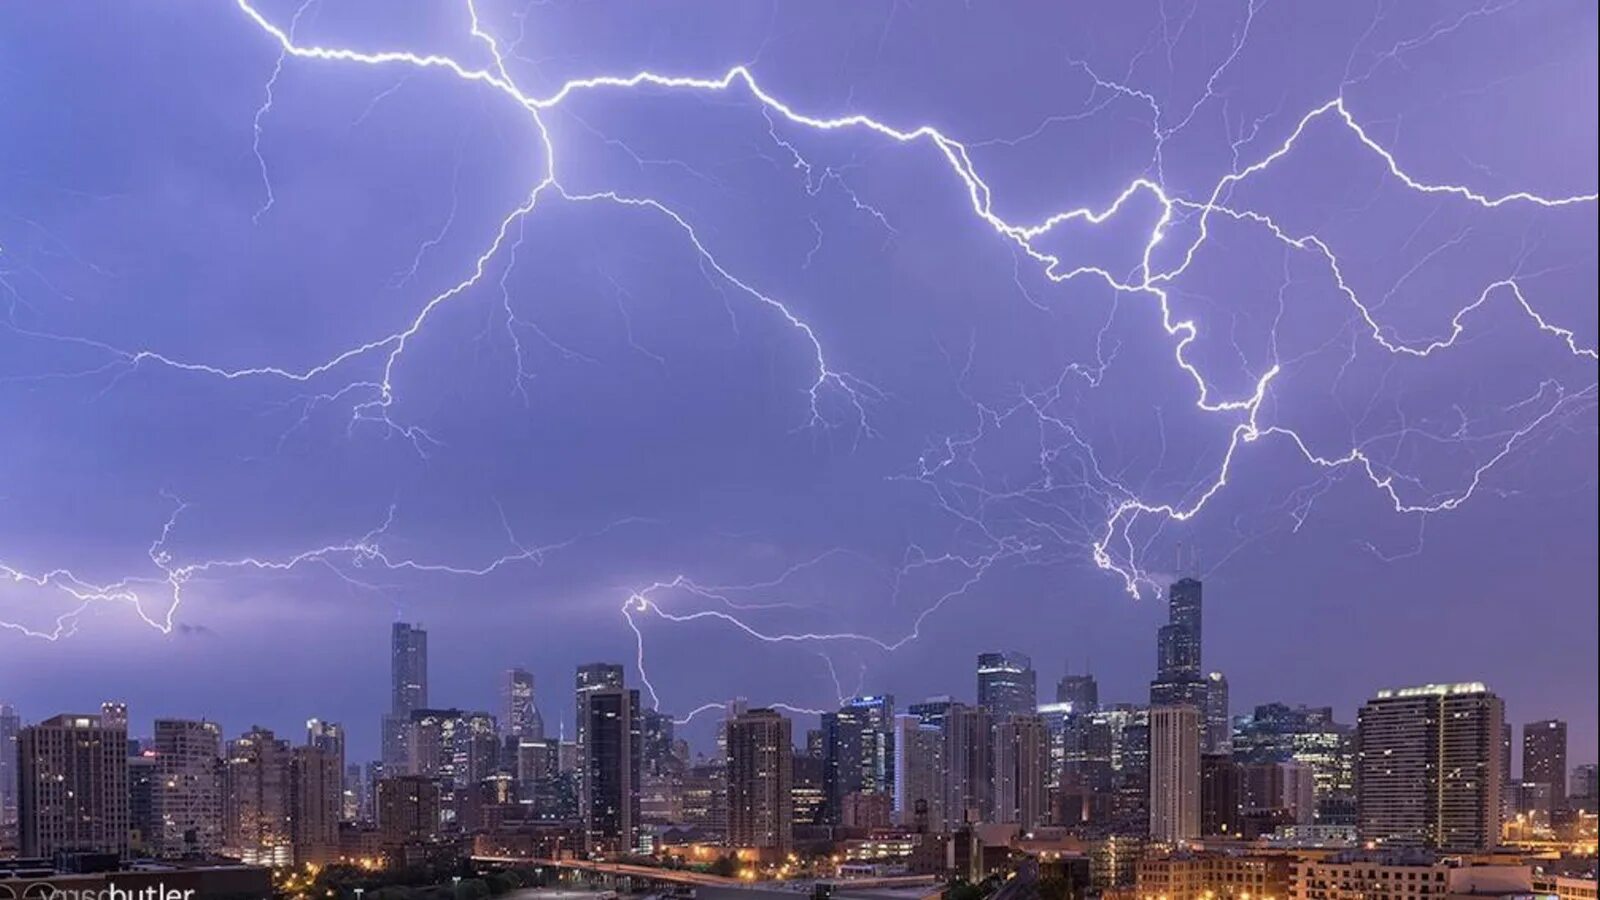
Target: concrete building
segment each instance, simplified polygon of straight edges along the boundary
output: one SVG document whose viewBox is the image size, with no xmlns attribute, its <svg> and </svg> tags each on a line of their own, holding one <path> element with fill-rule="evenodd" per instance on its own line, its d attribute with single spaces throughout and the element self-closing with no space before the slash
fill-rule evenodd
<svg viewBox="0 0 1600 900">
<path fill-rule="evenodd" d="M 1358 719 L 1358 829 L 1361 840 L 1382 847 L 1424 847 L 1453 851 L 1488 850 L 1500 837 L 1502 787 L 1500 782 L 1503 714 L 1503 702 L 1480 683 L 1437 684 L 1381 692 L 1361 708 Z"/>
<path fill-rule="evenodd" d="M 128 849 L 129 811 L 127 735 L 125 726 L 106 725 L 98 715 L 63 714 L 19 730 L 17 738 L 18 766 L 18 819 L 22 856 L 47 857 L 61 851 L 84 851 L 125 855 Z"/>
<path fill-rule="evenodd" d="M 791 720 L 770 709 L 752 709 L 732 719 L 727 728 L 728 843 L 733 847 L 754 849 L 781 856 L 788 853 L 793 845 L 792 827 L 793 751 Z"/>
<path fill-rule="evenodd" d="M 392 845 L 432 841 L 440 834 L 441 812 L 441 797 L 438 783 L 432 779 L 419 776 L 397 776 L 380 779 L 375 787 L 378 829 L 385 844 Z"/>
<path fill-rule="evenodd" d="M 324 865 L 337 859 L 339 844 L 339 824 L 342 806 L 342 768 L 339 756 L 331 748 L 312 745 L 294 748 L 291 752 L 290 767 L 290 839 L 295 865 Z"/>
<path fill-rule="evenodd" d="M 1523 728 L 1522 783 L 1547 784 L 1558 808 L 1564 806 L 1567 795 L 1567 722 L 1553 719 L 1527 723 Z"/>
<path fill-rule="evenodd" d="M 293 862 L 290 826 L 291 750 L 288 742 L 277 739 L 272 731 L 255 727 L 241 737 L 229 742 L 223 771 L 223 840 L 225 852 L 248 863 L 263 865 L 287 865 Z"/>
<path fill-rule="evenodd" d="M 206 856 L 217 853 L 224 845 L 223 832 L 222 739 L 220 725 L 204 720 L 157 719 L 154 723 L 153 749 L 158 779 L 153 799 L 153 811 L 160 830 L 152 837 L 154 854 L 165 857 Z"/>
<path fill-rule="evenodd" d="M 994 723 L 993 735 L 991 795 L 993 799 L 993 822 L 1016 823 L 1025 833 L 1046 822 L 1049 809 L 1047 777 L 1049 757 L 1049 735 L 1044 720 L 1039 716 L 1013 715 Z"/>
<path fill-rule="evenodd" d="M 1461 900 L 1469 898 L 1526 898 L 1533 894 L 1532 875 L 1528 866 L 1498 865 L 1475 865 L 1459 858 L 1440 860 L 1424 854 L 1349 852 L 1324 858 L 1304 857 L 1291 862 L 1289 900 Z"/>
<path fill-rule="evenodd" d="M 992 814 L 991 760 L 993 748 L 991 736 L 992 722 L 987 710 L 960 703 L 950 703 L 945 713 L 944 724 L 944 756 L 946 768 L 945 832 L 954 832 L 965 824 L 982 822 Z"/>
<path fill-rule="evenodd" d="M 944 829 L 946 791 L 945 736 L 940 725 L 927 723 L 913 714 L 898 716 L 895 721 L 896 781 L 894 799 L 895 820 L 899 825 L 923 832 L 938 832 Z"/>
<path fill-rule="evenodd" d="M 1286 900 L 1290 887 L 1291 858 L 1287 856 L 1212 852 L 1200 853 L 1183 852 L 1171 854 L 1143 856 L 1135 865 L 1135 890 L 1138 900 L 1278 900 Z"/>
<path fill-rule="evenodd" d="M 18 812 L 17 807 L 18 772 L 17 741 L 21 726 L 20 717 L 12 706 L 0 702 L 0 836 L 16 826 Z"/>
<path fill-rule="evenodd" d="M 1150 777 L 1149 782 L 1150 837 L 1154 842 L 1173 844 L 1192 840 L 1200 836 L 1200 710 L 1191 706 L 1152 707 L 1149 716 Z"/>
</svg>

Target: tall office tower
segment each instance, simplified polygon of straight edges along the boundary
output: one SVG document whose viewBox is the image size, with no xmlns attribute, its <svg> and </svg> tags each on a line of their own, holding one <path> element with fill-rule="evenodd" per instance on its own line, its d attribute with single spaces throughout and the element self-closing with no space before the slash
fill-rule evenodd
<svg viewBox="0 0 1600 900">
<path fill-rule="evenodd" d="M 1158 631 L 1157 675 L 1150 686 L 1150 702 L 1152 706 L 1188 705 L 1202 711 L 1207 708 L 1208 683 L 1202 671 L 1202 586 L 1200 581 L 1184 577 L 1169 587 L 1169 623 Z"/>
<path fill-rule="evenodd" d="M 505 736 L 538 741 L 544 738 L 542 717 L 537 708 L 534 676 L 523 668 L 512 668 L 506 672 L 503 688 L 503 715 L 501 722 Z"/>
<path fill-rule="evenodd" d="M 928 698 L 922 702 L 910 704 L 907 709 L 908 714 L 914 717 L 923 725 L 929 725 L 942 728 L 947 714 L 953 702 L 947 694 Z"/>
<path fill-rule="evenodd" d="M 642 766 L 645 773 L 655 776 L 662 776 L 681 768 L 681 763 L 676 754 L 675 726 L 671 715 L 654 710 L 645 710 L 641 712 L 642 752 Z"/>
<path fill-rule="evenodd" d="M 1206 753 L 1232 753 L 1232 725 L 1229 707 L 1229 688 L 1227 679 L 1220 671 L 1207 674 L 1204 713 L 1202 751 Z"/>
<path fill-rule="evenodd" d="M 77 850 L 126 854 L 129 828 L 127 736 L 125 728 L 108 726 L 98 716 L 63 714 L 19 730 L 17 740 L 18 762 L 18 812 L 21 850 L 24 857 L 48 857 L 57 852 Z"/>
<path fill-rule="evenodd" d="M 1314 776 L 1318 823 L 1333 825 L 1354 825 L 1356 821 L 1354 732 L 1351 727 L 1334 721 L 1331 707 L 1295 707 L 1274 703 L 1257 706 L 1251 715 L 1240 717 L 1233 739 L 1234 759 L 1243 764 L 1272 763 L 1293 760 L 1310 766 Z"/>
<path fill-rule="evenodd" d="M 1357 748 L 1358 830 L 1361 840 L 1384 846 L 1419 846 L 1451 851 L 1487 850 L 1496 845 L 1500 835 L 1502 700 L 1480 683 L 1428 685 L 1380 692 L 1359 710 Z"/>
<path fill-rule="evenodd" d="M 821 727 L 814 729 L 807 729 L 806 736 L 805 754 L 820 761 L 826 757 L 826 733 Z"/>
<path fill-rule="evenodd" d="M 1025 833 L 1044 822 L 1048 808 L 1047 772 L 1049 753 L 1049 739 L 1044 720 L 1036 715 L 1014 715 L 995 722 L 993 729 L 991 792 L 996 822 L 1016 823 Z"/>
<path fill-rule="evenodd" d="M 342 772 L 341 757 L 331 748 L 313 745 L 293 748 L 291 752 L 289 797 L 290 837 L 294 863 L 298 865 L 325 865 L 338 857 L 339 822 L 342 808 Z"/>
<path fill-rule="evenodd" d="M 1073 712 L 1080 714 L 1093 713 L 1099 709 L 1097 680 L 1090 674 L 1075 675 L 1070 673 L 1063 676 L 1057 684 L 1056 695 L 1056 702 L 1071 704 Z"/>
<path fill-rule="evenodd" d="M 536 740 L 520 740 L 517 745 L 515 763 L 516 792 L 519 802 L 527 806 L 535 818 L 552 818 L 556 815 L 555 780 L 558 774 L 558 742 L 550 739 Z"/>
<path fill-rule="evenodd" d="M 126 703 L 118 701 L 106 701 L 101 704 L 101 712 L 100 719 L 103 727 L 112 728 L 121 728 L 124 732 L 128 731 L 129 717 Z"/>
<path fill-rule="evenodd" d="M 223 843 L 228 853 L 248 862 L 265 865 L 287 865 L 293 862 L 290 829 L 290 772 L 291 750 L 288 742 L 277 739 L 273 732 L 258 726 L 236 739 L 228 742 L 223 772 Z"/>
<path fill-rule="evenodd" d="M 1070 744 L 1075 748 L 1079 742 L 1077 731 L 1080 723 L 1087 720 L 1087 714 L 1074 713 L 1070 701 L 1038 705 L 1038 714 L 1046 728 L 1048 744 L 1048 755 L 1046 773 L 1047 785 L 1052 792 L 1059 792 L 1066 769 L 1066 761 Z"/>
<path fill-rule="evenodd" d="M 419 626 L 396 621 L 391 628 L 391 709 L 383 720 L 382 737 L 382 760 L 386 775 L 395 775 L 406 771 L 411 752 L 408 744 L 410 715 L 414 710 L 428 707 L 428 665 L 427 632 Z"/>
<path fill-rule="evenodd" d="M 1523 727 L 1523 753 L 1522 782 L 1547 785 L 1555 807 L 1563 809 L 1567 795 L 1567 722 L 1553 719 L 1529 723 Z"/>
<path fill-rule="evenodd" d="M 734 847 L 768 850 L 780 855 L 787 854 L 793 845 L 792 834 L 793 743 L 791 720 L 770 709 L 752 709 L 732 719 L 727 728 L 728 843 Z"/>
<path fill-rule="evenodd" d="M 945 831 L 952 832 L 969 823 L 977 823 L 989 819 L 993 808 L 991 787 L 992 723 L 988 710 L 953 702 L 947 711 L 944 723 L 946 776 Z"/>
<path fill-rule="evenodd" d="M 17 740 L 21 725 L 20 718 L 12 706 L 0 702 L 0 831 L 15 824 L 17 820 L 18 759 L 17 752 Z"/>
<path fill-rule="evenodd" d="M 573 745 L 575 754 L 574 770 L 577 774 L 577 795 L 580 817 L 587 817 L 588 792 L 583 782 L 587 776 L 585 740 L 589 712 L 587 698 L 590 693 L 600 690 L 621 689 L 624 685 L 624 670 L 622 665 L 610 663 L 590 663 L 577 666 L 574 674 L 575 710 Z"/>
<path fill-rule="evenodd" d="M 1037 675 L 1028 656 L 1017 652 L 992 652 L 979 654 L 977 661 L 977 703 L 987 709 L 996 720 L 1012 715 L 1033 715 L 1037 706 Z"/>
<path fill-rule="evenodd" d="M 821 722 L 825 737 L 825 784 L 828 797 L 830 825 L 840 823 L 845 796 L 856 793 L 881 794 L 892 798 L 895 782 L 894 758 L 894 701 L 891 695 L 850 698 L 838 711 L 822 714 Z"/>
<path fill-rule="evenodd" d="M 151 849 L 158 856 L 172 857 L 212 855 L 223 847 L 223 809 L 221 767 L 222 739 L 220 725 L 202 720 L 157 719 L 154 723 L 154 756 L 158 778 L 152 804 L 159 831 L 151 836 Z"/>
<path fill-rule="evenodd" d="M 421 776 L 384 777 L 376 782 L 374 790 L 378 830 L 385 844 L 395 845 L 429 841 L 440 834 L 441 798 L 438 781 Z"/>
<path fill-rule="evenodd" d="M 1152 707 L 1149 714 L 1150 767 L 1149 788 L 1150 838 L 1157 842 L 1174 844 L 1199 838 L 1200 832 L 1200 713 L 1193 706 Z"/>
<path fill-rule="evenodd" d="M 582 789 L 585 795 L 582 804 L 586 849 L 591 853 L 617 853 L 634 851 L 639 845 L 641 764 L 642 746 L 638 691 L 617 687 L 598 687 L 579 694 L 586 702 L 580 730 L 583 735 Z"/>
<path fill-rule="evenodd" d="M 1240 769 L 1229 754 L 1202 754 L 1200 768 L 1200 832 L 1203 837 L 1237 837 L 1240 831 L 1241 794 Z"/>
<path fill-rule="evenodd" d="M 895 761 L 896 780 L 893 808 L 897 825 L 914 828 L 920 833 L 938 832 L 944 829 L 947 786 L 944 731 L 940 725 L 926 723 L 914 713 L 896 717 L 894 746 L 897 757 Z"/>
<path fill-rule="evenodd" d="M 157 761 L 154 754 L 128 755 L 128 788 L 129 848 L 132 855 L 141 856 L 154 854 L 156 850 L 154 843 L 161 830 L 154 811 L 154 799 L 158 777 L 156 770 Z"/>
</svg>

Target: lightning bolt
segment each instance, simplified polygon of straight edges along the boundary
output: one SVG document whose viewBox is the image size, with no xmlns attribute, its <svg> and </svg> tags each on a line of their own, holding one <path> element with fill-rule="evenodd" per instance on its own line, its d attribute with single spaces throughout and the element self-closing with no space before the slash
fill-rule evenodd
<svg viewBox="0 0 1600 900">
<path fill-rule="evenodd" d="M 252 132 L 266 197 L 257 219 L 275 202 L 260 139 L 279 73 L 292 61 L 310 66 L 359 66 L 438 74 L 496 94 L 527 121 L 541 147 L 528 190 L 509 204 L 491 239 L 453 284 L 423 301 L 409 323 L 309 365 L 233 364 L 11 326 L 26 337 L 70 344 L 102 354 L 106 362 L 64 377 L 124 375 L 147 366 L 229 381 L 269 379 L 307 386 L 306 405 L 348 404 L 352 427 L 373 424 L 408 441 L 424 457 L 436 440 L 395 413 L 395 376 L 411 344 L 439 310 L 478 289 L 498 264 L 503 321 L 517 358 L 516 390 L 526 397 L 527 370 L 517 328 L 535 328 L 517 317 L 506 282 L 527 221 L 548 203 L 602 205 L 667 224 L 707 273 L 743 301 L 780 321 L 808 352 L 807 427 L 850 427 L 860 441 L 874 437 L 872 409 L 889 395 L 834 363 L 827 335 L 784 298 L 722 259 L 713 239 L 687 214 L 657 197 L 609 188 L 576 188 L 565 184 L 548 114 L 591 94 L 632 92 L 737 95 L 757 107 L 767 134 L 812 195 L 831 186 L 894 237 L 888 216 L 855 194 L 838 169 L 811 164 L 790 135 L 848 133 L 924 150 L 940 163 L 972 216 L 1037 276 L 1057 285 L 1083 280 L 1154 305 L 1174 368 L 1192 385 L 1192 407 L 1227 424 L 1227 437 L 1217 466 L 1173 499 L 1160 499 L 1107 465 L 1072 420 L 1053 411 L 1074 380 L 1093 389 L 1117 352 L 1104 350 L 1109 318 L 1099 334 L 1096 366 L 1067 365 L 1056 382 L 1002 407 L 973 400 L 976 428 L 933 443 L 902 480 L 926 489 L 936 506 L 986 541 L 984 553 L 926 553 L 914 546 L 887 579 L 896 586 L 918 569 L 959 571 L 952 589 L 932 596 L 904 630 L 886 635 L 848 629 L 768 630 L 751 623 L 750 612 L 786 604 L 733 598 L 781 592 L 786 580 L 821 560 L 811 560 L 766 581 L 709 587 L 683 574 L 633 589 L 619 609 L 636 640 L 636 667 L 655 705 L 662 700 L 649 676 L 642 620 L 723 625 L 750 640 L 820 649 L 832 645 L 859 645 L 889 653 L 918 638 L 926 618 L 973 588 L 998 564 L 1039 560 L 1050 547 L 1074 547 L 1138 598 L 1150 582 L 1135 525 L 1151 519 L 1158 529 L 1194 520 L 1226 487 L 1251 446 L 1270 440 L 1289 448 L 1317 475 L 1357 474 L 1398 514 L 1425 517 L 1457 509 L 1478 494 L 1492 470 L 1535 434 L 1595 404 L 1596 384 L 1574 389 L 1550 379 L 1518 406 L 1526 420 L 1482 439 L 1491 449 L 1461 484 L 1445 492 L 1422 491 L 1420 478 L 1394 471 L 1369 440 L 1328 450 L 1286 425 L 1267 420 L 1269 401 L 1286 364 L 1276 354 L 1246 392 L 1227 396 L 1193 358 L 1201 326 L 1178 313 L 1173 291 L 1210 239 L 1217 220 L 1256 230 L 1321 264 L 1336 295 L 1354 311 L 1368 344 L 1396 360 L 1424 361 L 1457 347 L 1481 309 L 1502 302 L 1569 356 L 1594 362 L 1597 350 L 1539 309 L 1523 275 L 1512 272 L 1457 300 L 1445 336 L 1412 342 L 1395 337 L 1379 317 L 1383 301 L 1367 301 L 1353 288 L 1332 242 L 1314 233 L 1293 233 L 1264 211 L 1235 205 L 1238 190 L 1322 135 L 1344 138 L 1378 164 L 1389 183 L 1418 196 L 1493 211 L 1512 206 L 1551 210 L 1596 203 L 1596 192 L 1551 196 L 1520 190 L 1496 194 L 1415 174 L 1361 122 L 1346 94 L 1380 67 L 1508 5 L 1483 5 L 1385 52 L 1360 76 L 1350 64 L 1336 93 L 1302 113 L 1280 142 L 1241 167 L 1269 115 L 1229 133 L 1234 166 L 1199 196 L 1183 196 L 1166 187 L 1164 148 L 1215 103 L 1227 107 L 1217 85 L 1244 53 L 1260 4 L 1249 0 L 1230 47 L 1193 101 L 1170 117 L 1153 92 L 1131 85 L 1133 64 L 1119 81 L 1103 78 L 1082 61 L 1070 61 L 1092 84 L 1084 113 L 1054 117 L 1021 137 L 964 142 L 932 124 L 903 124 L 864 113 L 830 114 L 806 111 L 768 90 L 748 64 L 708 74 L 602 73 L 568 80 L 544 94 L 523 89 L 473 0 L 465 2 L 470 34 L 488 55 L 485 67 L 440 54 L 302 43 L 296 27 L 310 0 L 283 27 L 246 0 L 235 0 L 240 15 L 278 52 Z M 1060 209 L 1032 222 L 1007 219 L 971 150 L 994 143 L 1017 144 L 1120 101 L 1148 110 L 1152 151 L 1150 170 L 1124 184 L 1108 205 Z M 390 556 L 381 542 L 394 517 L 358 538 L 279 558 L 243 557 L 178 564 L 166 546 L 182 510 L 180 502 L 149 551 L 154 574 L 97 584 L 61 568 L 36 574 L 0 562 L 0 576 L 67 597 L 73 606 L 46 631 L 0 622 L 5 628 L 54 641 L 71 633 L 84 610 L 96 603 L 130 603 L 148 625 L 170 632 L 185 583 L 209 573 L 233 570 L 285 572 L 310 563 L 472 577 L 532 561 L 567 544 L 525 548 L 508 532 L 515 551 L 479 564 L 459 565 Z M 1098 227 L 1137 204 L 1152 203 L 1158 212 L 1130 273 L 1068 260 L 1050 244 L 1070 227 Z M 984 438 L 1021 419 L 1031 421 L 1039 437 L 1039 481 L 1020 487 L 991 490 L 971 457 Z M 1089 495 L 1089 513 L 1075 512 L 1050 499 L 1066 482 Z M 1294 501 L 1296 528 L 1319 493 L 1312 490 Z M 1008 505 L 1033 509 L 996 522 L 987 512 Z M 421 247 L 400 283 L 408 280 L 442 233 Z M 841 399 L 849 413 L 844 424 L 828 412 L 830 399 Z M 809 266 L 822 247 L 822 228 L 812 220 L 817 239 L 804 260 Z M 156 585 L 164 592 L 160 603 L 141 600 L 141 590 Z M 1194 231 L 1175 251 L 1169 244 L 1182 225 Z M 721 705 L 712 701 L 693 710 L 683 722 Z M 621 145 L 640 166 L 654 162 Z M 1076 468 L 1069 479 L 1055 470 L 1069 462 Z M 962 469 L 977 477 L 942 481 Z M 349 369 L 367 372 L 336 383 Z"/>
</svg>

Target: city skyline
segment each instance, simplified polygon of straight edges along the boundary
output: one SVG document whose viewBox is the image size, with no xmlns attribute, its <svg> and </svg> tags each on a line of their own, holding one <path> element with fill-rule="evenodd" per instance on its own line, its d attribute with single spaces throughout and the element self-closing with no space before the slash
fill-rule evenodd
<svg viewBox="0 0 1600 900">
<path fill-rule="evenodd" d="M 0 422 L 0 697 L 31 719 L 120 699 L 136 719 L 196 717 L 294 735 L 309 717 L 344 724 L 356 759 L 381 757 L 379 715 L 399 738 L 416 708 L 503 713 L 504 670 L 522 667 L 549 697 L 585 662 L 620 663 L 642 706 L 685 717 L 744 695 L 753 706 L 832 711 L 848 695 L 971 696 L 976 652 L 1030 657 L 1040 703 L 1066 668 L 1097 673 L 1103 703 L 1177 700 L 1224 690 L 1235 710 L 1276 701 L 1334 706 L 1344 722 L 1379 689 L 1431 683 L 1487 682 L 1517 722 L 1567 721 L 1572 761 L 1600 757 L 1596 382 L 1597 16 L 1592 4 L 1344 3 L 1319 18 L 1273 3 L 1090 6 L 852 5 L 837 10 L 711 2 L 689 30 L 664 7 L 617 19 L 586 7 L 485 0 L 395 14 L 376 1 L 184 0 L 156 11 L 19 2 L 0 9 L 0 50 L 29 81 L 0 116 Z M 406 697 L 390 692 L 394 622 L 423 623 L 432 663 Z M 1205 583 L 1205 628 L 1191 635 L 1166 601 L 1169 584 L 1191 574 Z M 576 732 L 575 703 L 540 704 L 545 733 Z M 709 748 L 714 712 L 681 729 Z"/>
</svg>

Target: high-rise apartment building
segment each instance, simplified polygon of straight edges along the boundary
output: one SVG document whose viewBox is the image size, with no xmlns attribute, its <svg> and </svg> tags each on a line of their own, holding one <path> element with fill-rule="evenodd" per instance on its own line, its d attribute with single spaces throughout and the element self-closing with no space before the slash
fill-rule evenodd
<svg viewBox="0 0 1600 900">
<path fill-rule="evenodd" d="M 944 753 L 946 773 L 945 831 L 954 831 L 966 824 L 984 821 L 992 813 L 992 718 L 984 707 L 952 702 L 947 708 L 944 721 Z"/>
<path fill-rule="evenodd" d="M 1565 721 L 1551 719 L 1526 724 L 1523 728 L 1522 782 L 1547 785 L 1557 807 L 1563 806 L 1567 795 L 1567 725 Z"/>
<path fill-rule="evenodd" d="M 440 833 L 441 811 L 441 797 L 438 781 L 421 776 L 399 776 L 382 778 L 375 784 L 377 829 L 386 844 L 396 845 L 429 841 Z"/>
<path fill-rule="evenodd" d="M 727 792 L 728 842 L 732 847 L 760 849 L 781 855 L 788 853 L 792 846 L 793 809 L 792 805 L 793 763 L 792 723 L 789 719 L 770 709 L 752 709 L 732 719 L 727 726 Z"/>
<path fill-rule="evenodd" d="M 293 862 L 290 827 L 291 805 L 291 749 L 289 743 L 278 739 L 271 730 L 255 727 L 242 736 L 228 742 L 223 772 L 223 842 L 227 853 L 248 862 L 265 865 L 287 865 Z"/>
<path fill-rule="evenodd" d="M 945 748 L 945 735 L 942 726 L 925 722 L 914 713 L 897 717 L 895 721 L 896 782 L 893 808 L 897 824 L 925 833 L 942 831 L 945 826 L 945 806 L 947 791 Z"/>
<path fill-rule="evenodd" d="M 582 722 L 582 812 L 587 850 L 592 853 L 633 852 L 639 845 L 642 740 L 638 691 L 617 687 L 596 687 L 579 693 L 584 703 Z"/>
<path fill-rule="evenodd" d="M 217 723 L 201 720 L 156 719 L 154 723 L 153 752 L 157 778 L 152 799 L 152 810 L 157 828 L 149 839 L 153 853 L 165 857 L 204 856 L 219 852 L 223 845 L 222 746 L 221 729 Z"/>
<path fill-rule="evenodd" d="M 1152 707 L 1149 713 L 1149 830 L 1152 840 L 1173 845 L 1200 837 L 1200 711 L 1193 706 Z"/>
<path fill-rule="evenodd" d="M 1015 823 L 1025 832 L 1046 821 L 1048 809 L 1048 789 L 1049 735 L 1044 719 L 1037 715 L 1013 715 L 994 723 L 991 780 L 991 792 L 993 807 L 993 821 Z"/>
<path fill-rule="evenodd" d="M 291 751 L 289 796 L 290 838 L 295 865 L 324 865 L 338 858 L 339 824 L 342 807 L 342 770 L 341 759 L 332 748 L 309 745 L 295 748 Z"/>
<path fill-rule="evenodd" d="M 18 764 L 18 816 L 22 856 L 47 857 L 59 851 L 87 851 L 122 855 L 128 851 L 129 809 L 127 739 L 125 727 L 107 726 L 99 716 L 64 714 L 19 730 L 17 738 Z"/>
<path fill-rule="evenodd" d="M 1362 840 L 1381 846 L 1419 846 L 1451 851 L 1487 850 L 1496 845 L 1501 831 L 1501 751 L 1504 714 L 1502 700 L 1480 683 L 1440 684 L 1381 691 L 1359 710 L 1357 746 L 1358 831 Z"/>
<path fill-rule="evenodd" d="M 837 711 L 823 714 L 821 718 L 825 748 L 825 789 L 828 797 L 830 822 L 839 823 L 845 796 L 856 793 L 881 794 L 892 799 L 895 784 L 894 703 L 891 695 L 851 698 Z"/>
<path fill-rule="evenodd" d="M 1037 676 L 1029 656 L 1016 652 L 990 652 L 979 654 L 977 661 L 977 703 L 989 711 L 997 720 L 1012 715 L 1033 715 L 1037 706 Z"/>
</svg>

